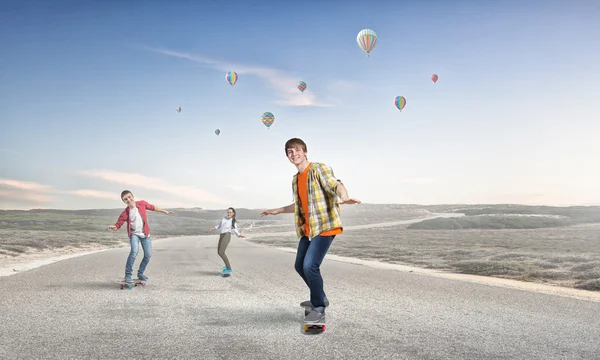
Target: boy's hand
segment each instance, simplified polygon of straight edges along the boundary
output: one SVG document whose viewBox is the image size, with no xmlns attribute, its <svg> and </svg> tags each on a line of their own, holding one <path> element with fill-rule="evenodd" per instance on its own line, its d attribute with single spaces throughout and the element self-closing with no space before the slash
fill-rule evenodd
<svg viewBox="0 0 600 360">
<path fill-rule="evenodd" d="M 246 236 L 242 234 L 238 237 L 242 238 L 246 238 Z"/>
<path fill-rule="evenodd" d="M 164 210 L 163 213 L 168 215 L 173 214 L 175 213 L 171 211 Z"/>
<path fill-rule="evenodd" d="M 114 225 L 110 225 L 112 226 L 108 226 L 107 229 L 107 230 L 111 230 L 116 231 L 117 229 L 118 228 Z"/>
<path fill-rule="evenodd" d="M 360 204 L 361 202 L 360 200 L 352 198 L 346 197 L 341 197 L 339 202 L 337 203 L 342 204 Z"/>
<path fill-rule="evenodd" d="M 262 216 L 271 215 L 275 215 L 279 214 L 279 211 L 276 209 L 272 210 L 268 210 L 264 211 L 260 214 L 261 218 Z"/>
</svg>

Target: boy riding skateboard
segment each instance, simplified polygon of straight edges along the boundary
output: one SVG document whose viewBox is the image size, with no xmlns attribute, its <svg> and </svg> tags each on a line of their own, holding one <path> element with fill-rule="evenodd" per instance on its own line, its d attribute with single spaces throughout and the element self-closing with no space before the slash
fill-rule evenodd
<svg viewBox="0 0 600 360">
<path fill-rule="evenodd" d="M 125 267 L 125 277 L 124 282 L 131 283 L 133 282 L 132 278 L 133 266 L 137 255 L 139 251 L 139 244 L 141 243 L 144 253 L 144 257 L 139 267 L 137 276 L 139 280 L 148 280 L 148 277 L 143 274 L 150 260 L 152 249 L 150 235 L 150 229 L 147 217 L 147 210 L 161 212 L 168 215 L 174 212 L 161 209 L 143 200 L 135 201 L 132 192 L 128 190 L 124 190 L 121 194 L 121 199 L 127 206 L 120 215 L 116 223 L 106 228 L 117 232 L 124 223 L 127 223 L 127 228 L 131 249 Z"/>
<path fill-rule="evenodd" d="M 309 162 L 307 158 L 307 147 L 303 140 L 296 138 L 292 138 L 285 143 L 285 152 L 288 160 L 295 165 L 298 171 L 293 177 L 292 186 L 295 202 L 284 207 L 263 211 L 260 216 L 273 215 L 284 213 L 294 213 L 296 232 L 299 239 L 295 268 L 298 273 L 310 289 L 310 301 L 301 302 L 301 306 L 311 307 L 311 311 L 305 316 L 305 324 L 320 324 L 325 322 L 325 309 L 329 304 L 323 289 L 323 281 L 320 271 L 320 266 L 332 242 L 336 235 L 342 234 L 343 229 L 340 217 L 340 204 L 360 204 L 359 200 L 349 197 L 346 189 L 342 182 L 334 176 L 332 168 L 320 162 Z"/>
</svg>

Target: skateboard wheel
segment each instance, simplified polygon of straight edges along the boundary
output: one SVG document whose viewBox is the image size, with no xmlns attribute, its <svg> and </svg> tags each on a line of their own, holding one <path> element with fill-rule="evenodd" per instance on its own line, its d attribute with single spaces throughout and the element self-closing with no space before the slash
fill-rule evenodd
<svg viewBox="0 0 600 360">
<path fill-rule="evenodd" d="M 124 287 L 122 283 L 120 286 L 120 289 L 124 289 L 122 288 Z"/>
<path fill-rule="evenodd" d="M 309 326 L 308 325 L 304 325 L 304 331 L 307 332 L 309 328 Z"/>
<path fill-rule="evenodd" d="M 324 324 L 322 327 L 322 331 L 325 331 L 326 330 L 326 326 Z"/>
</svg>

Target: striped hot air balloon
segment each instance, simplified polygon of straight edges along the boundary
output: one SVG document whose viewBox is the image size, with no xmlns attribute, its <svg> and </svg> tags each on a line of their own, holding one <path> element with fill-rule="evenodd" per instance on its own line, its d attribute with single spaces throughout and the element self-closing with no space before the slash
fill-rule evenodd
<svg viewBox="0 0 600 360">
<path fill-rule="evenodd" d="M 378 38 L 376 34 L 373 30 L 369 29 L 363 29 L 358 33 L 357 38 L 357 42 L 359 46 L 362 50 L 366 52 L 367 56 L 369 56 L 371 51 L 375 48 L 376 44 L 377 44 Z"/>
<path fill-rule="evenodd" d="M 262 116 L 262 121 L 264 125 L 268 128 L 274 123 L 274 115 L 270 112 L 265 112 Z"/>
<path fill-rule="evenodd" d="M 307 86 L 306 82 L 302 81 L 301 80 L 298 84 L 298 89 L 303 93 L 307 87 Z"/>
<path fill-rule="evenodd" d="M 237 72 L 231 71 L 226 74 L 226 80 L 232 87 L 237 82 L 238 78 Z"/>
<path fill-rule="evenodd" d="M 406 99 L 402 96 L 397 96 L 394 103 L 397 108 L 401 111 L 405 107 L 406 103 Z"/>
</svg>

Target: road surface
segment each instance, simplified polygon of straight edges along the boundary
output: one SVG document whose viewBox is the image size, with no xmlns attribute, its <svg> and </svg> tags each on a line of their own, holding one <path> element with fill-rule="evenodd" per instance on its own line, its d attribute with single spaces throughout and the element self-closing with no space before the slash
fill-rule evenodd
<svg viewBox="0 0 600 360">
<path fill-rule="evenodd" d="M 302 330 L 303 309 L 298 304 L 308 298 L 310 293 L 293 268 L 295 254 L 254 244 L 234 236 L 227 251 L 233 268 L 232 277 L 222 278 L 219 273 L 223 264 L 216 252 L 218 234 L 207 236 L 186 237 L 155 241 L 152 259 L 146 273 L 150 278 L 145 287 L 120 291 L 117 280 L 122 279 L 128 248 L 120 248 L 61 261 L 0 279 L 0 359 L 123 359 L 127 358 L 228 359 L 574 359 L 600 359 L 600 302 L 539 293 L 368 266 L 326 259 L 322 267 L 326 290 L 331 303 L 327 313 L 327 329 L 322 335 L 305 335 Z M 143 257 L 141 248 L 134 269 Z"/>
</svg>

